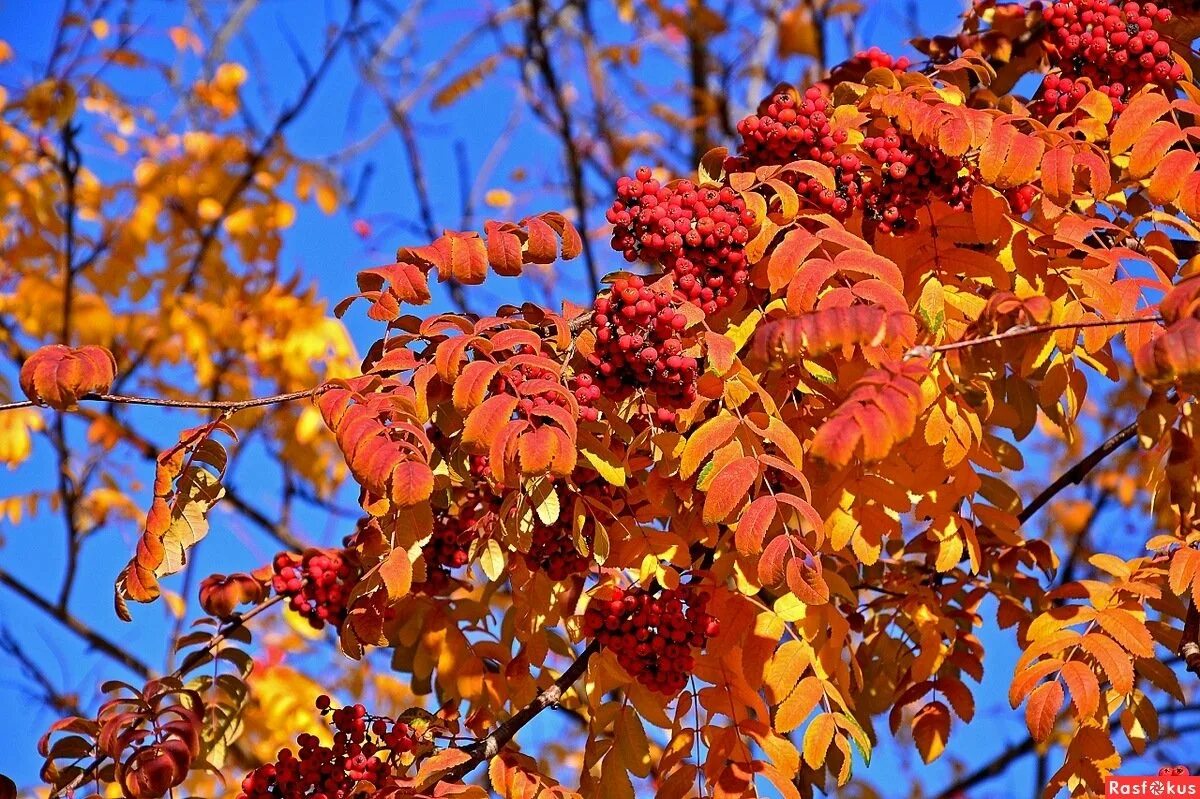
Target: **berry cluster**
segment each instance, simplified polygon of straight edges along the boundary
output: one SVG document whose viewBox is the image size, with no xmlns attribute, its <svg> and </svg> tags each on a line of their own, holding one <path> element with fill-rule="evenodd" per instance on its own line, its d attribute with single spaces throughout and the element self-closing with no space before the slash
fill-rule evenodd
<svg viewBox="0 0 1200 799">
<path fill-rule="evenodd" d="M 674 695 L 683 689 L 694 666 L 693 649 L 703 648 L 709 639 L 719 634 L 720 623 L 705 611 L 709 595 L 697 591 L 694 586 L 682 586 L 676 590 L 666 589 L 657 596 L 645 588 L 616 589 L 608 600 L 595 600 L 587 608 L 584 619 L 585 632 L 614 653 L 619 663 L 637 680 L 651 689 L 667 695 Z"/>
<path fill-rule="evenodd" d="M 285 552 L 278 553 L 273 562 L 272 585 L 276 593 L 288 597 L 291 609 L 305 617 L 315 629 L 322 629 L 327 622 L 339 628 L 347 616 L 347 600 L 360 571 L 347 551 L 329 552 L 317 549 L 309 549 L 299 556 Z"/>
<path fill-rule="evenodd" d="M 1171 86 L 1184 76 L 1184 68 L 1175 61 L 1170 44 L 1154 26 L 1171 21 L 1172 11 L 1154 2 L 1113 2 L 1109 0 L 1071 0 L 1067 2 L 1035 3 L 1031 7 L 1040 10 L 1046 29 L 1046 46 L 1059 73 L 1046 76 L 1039 99 L 1031 108 L 1037 116 L 1049 117 L 1074 108 L 1091 87 L 1109 96 L 1117 113 L 1123 111 L 1129 95 L 1146 85 Z"/>
<path fill-rule="evenodd" d="M 862 206 L 861 160 L 852 153 L 838 153 L 838 148 L 847 142 L 847 131 L 831 128 L 832 105 L 818 88 L 808 88 L 801 98 L 789 87 L 783 87 L 758 108 L 758 113 L 742 119 L 736 127 L 741 137 L 739 166 L 751 169 L 769 165 L 782 165 L 798 160 L 816 161 L 832 169 L 835 177 L 835 189 L 828 188 L 815 178 L 787 172 L 784 177 L 796 190 L 823 210 L 843 219 Z"/>
<path fill-rule="evenodd" d="M 593 323 L 596 334 L 596 350 L 586 359 L 591 372 L 578 375 L 572 384 L 583 418 L 596 419 L 596 410 L 590 406 L 603 394 L 614 399 L 622 399 L 638 388 L 652 389 L 659 403 L 657 415 L 660 422 L 669 423 L 675 419 L 674 408 L 686 406 L 695 399 L 699 364 L 695 357 L 685 355 L 681 333 L 687 325 L 686 316 L 677 309 L 677 301 L 665 292 L 652 290 L 641 276 L 627 276 L 614 280 L 610 295 L 598 297 L 593 305 Z"/>
<path fill-rule="evenodd" d="M 675 276 L 677 290 L 683 298 L 698 305 L 708 314 L 716 313 L 734 299 L 749 279 L 744 249 L 755 219 L 740 197 L 729 187 L 698 187 L 690 181 L 682 180 L 665 185 L 654 179 L 649 167 L 638 168 L 634 177 L 622 176 L 617 183 L 617 198 L 607 213 L 607 219 L 614 227 L 611 245 L 629 261 L 641 260 L 660 265 Z"/>
<path fill-rule="evenodd" d="M 831 71 L 829 82 L 832 86 L 842 82 L 861 82 L 869 71 L 880 68 L 890 69 L 898 75 L 908 71 L 913 64 L 908 57 L 894 57 L 875 45 L 867 50 L 858 52 L 851 58 L 834 67 Z"/>
<path fill-rule="evenodd" d="M 451 591 L 454 585 L 450 571 L 468 564 L 471 543 L 487 534 L 496 522 L 500 502 L 485 488 L 469 488 L 462 502 L 453 509 L 439 512 L 435 515 L 433 535 L 422 550 L 426 573 L 424 581 L 413 585 L 413 591 L 432 595 L 442 595 Z M 477 466 L 473 462 L 472 471 Z"/>
<path fill-rule="evenodd" d="M 393 777 L 394 762 L 398 756 L 413 750 L 418 744 L 417 736 L 408 724 L 369 716 L 362 704 L 331 710 L 329 697 L 322 695 L 315 704 L 323 715 L 330 715 L 335 731 L 332 747 L 323 746 L 315 735 L 304 733 L 297 736 L 298 753 L 286 748 L 279 750 L 276 762 L 262 765 L 250 773 L 242 782 L 238 799 L 300 799 L 304 797 L 342 799 L 359 795 L 360 783 L 367 782 L 379 789 L 385 787 Z"/>
<path fill-rule="evenodd" d="M 1021 215 L 1026 213 L 1032 209 L 1033 203 L 1037 196 L 1039 190 L 1032 184 L 1026 184 L 1006 190 L 1004 193 L 1009 202 L 1012 209 L 1015 213 Z"/>
<path fill-rule="evenodd" d="M 963 174 L 964 163 L 961 158 L 948 156 L 936 149 L 919 143 L 909 136 L 889 127 L 883 134 L 865 138 L 862 147 L 879 164 L 880 174 L 864 188 L 864 209 L 867 216 L 878 225 L 880 231 L 886 233 L 904 230 L 915 223 L 917 210 L 928 203 L 931 197 L 941 198 L 955 208 L 964 208 L 969 205 L 974 181 L 969 173 Z"/>
<path fill-rule="evenodd" d="M 532 543 L 529 551 L 524 557 L 530 569 L 543 571 L 551 580 L 558 582 L 587 572 L 592 561 L 579 552 L 575 544 L 570 524 L 538 525 L 532 534 Z"/>
<path fill-rule="evenodd" d="M 535 409 L 542 409 L 552 406 L 566 407 L 568 403 L 565 394 L 552 388 L 530 394 L 522 392 L 521 386 L 530 381 L 545 381 L 547 385 L 559 385 L 559 378 L 555 373 L 527 361 L 522 362 L 522 356 L 534 354 L 529 347 L 522 347 L 514 352 L 515 365 L 497 374 L 490 387 L 491 394 L 509 393 L 519 398 L 518 409 L 528 417 Z"/>
</svg>

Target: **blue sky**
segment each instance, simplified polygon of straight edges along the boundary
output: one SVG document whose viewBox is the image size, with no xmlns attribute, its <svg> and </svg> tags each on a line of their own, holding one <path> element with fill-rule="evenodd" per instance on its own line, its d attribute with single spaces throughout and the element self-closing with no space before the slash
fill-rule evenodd
<svg viewBox="0 0 1200 799">
<path fill-rule="evenodd" d="M 293 228 L 285 236 L 283 266 L 317 282 L 322 294 L 334 301 L 351 292 L 357 269 L 389 261 L 396 245 L 425 243 L 403 223 L 418 217 L 399 138 L 390 134 L 370 150 L 374 172 L 357 210 L 325 216 L 311 206 L 303 207 Z M 888 797 L 905 794 L 915 772 L 933 789 L 950 783 L 953 762 L 978 765 L 1024 737 L 1024 722 L 1007 708 L 1006 690 L 1017 655 L 1010 633 L 984 632 L 989 655 L 984 683 L 977 692 L 978 720 L 970 728 L 954 727 L 949 756 L 925 770 L 910 745 L 894 746 L 882 720 L 878 726 L 883 738 L 872 767 L 861 773 Z M 459 205 L 456 148 L 462 148 L 473 171 L 484 164 L 510 121 L 516 98 L 516 82 L 509 75 L 436 117 L 419 107 L 417 119 L 437 215 L 448 227 L 457 223 Z M 108 531 L 86 549 L 88 570 L 77 589 L 73 612 L 151 663 L 161 663 L 168 624 L 160 609 L 137 609 L 135 625 L 123 625 L 113 617 L 110 600 L 112 579 L 127 558 L 134 531 Z M 256 74 L 267 74 L 273 102 L 287 101 L 299 78 L 284 28 L 311 53 L 341 4 L 264 0 L 248 25 L 257 52 L 233 51 L 232 57 L 254 63 Z M 85 704 L 93 703 L 99 680 L 122 675 L 112 663 L 80 648 L 79 642 L 6 589 L 0 586 L 0 619 L 65 691 L 77 691 Z M 385 120 L 378 104 L 355 88 L 357 77 L 344 55 L 287 135 L 292 149 L 320 157 L 363 135 Z M 542 179 L 560 183 L 560 161 L 552 140 L 526 116 L 483 187 L 513 190 L 521 210 L 548 210 Z M 39 763 L 33 744 L 53 717 L 29 701 L 30 685 L 7 660 L 0 660 L 0 707 L 12 708 L 0 737 L 0 769 L 21 784 L 33 783 Z M 20 86 L 28 77 L 30 60 L 40 65 L 48 49 L 60 4 L 0 1 L 0 36 L 16 49 L 17 62 L 0 69 L 0 86 Z M 46 513 L 42 521 L 13 528 L 0 522 L 0 566 L 20 575 L 42 574 L 49 593 L 64 562 L 57 519 Z M 224 513 L 199 553 L 200 574 L 251 567 L 267 561 L 273 543 Z M 476 3 L 431 3 L 418 43 L 421 58 L 431 59 L 481 20 L 485 7 Z M 903 1 L 870 3 L 860 31 L 864 40 L 893 52 L 909 52 L 899 41 L 910 30 Z M 0 498 L 47 485 L 53 467 L 46 442 L 39 441 L 37 456 L 19 471 L 0 476 Z M 970 794 L 974 798 L 1033 795 L 1033 761 Z M 148 19 L 147 33 L 169 49 L 162 32 L 177 22 L 183 3 L 135 3 L 135 17 Z M 960 2 L 919 2 L 917 27 L 929 34 L 951 30 Z M 541 293 L 530 282 L 491 283 L 473 296 L 478 308 L 521 295 L 540 299 Z M 145 410 L 139 418 L 159 442 L 169 441 L 194 418 Z M 555 297 L 585 300 L 587 285 L 577 261 L 559 271 Z M 547 714 L 518 739 L 531 748 L 557 734 L 555 717 Z M 306 537 L 319 542 L 335 542 L 345 531 L 314 515 Z M 247 494 L 269 506 L 272 485 L 256 485 L 251 458 L 240 475 Z M 378 333 L 359 313 L 347 318 L 361 351 Z M 366 244 L 350 227 L 355 217 L 371 221 L 377 236 Z M 621 260 L 600 241 L 596 244 L 603 272 L 620 267 Z M 146 102 L 169 107 L 172 97 L 152 92 Z M 510 177 L 517 166 L 529 169 L 530 179 L 521 184 Z M 149 465 L 133 464 L 150 478 Z"/>
</svg>

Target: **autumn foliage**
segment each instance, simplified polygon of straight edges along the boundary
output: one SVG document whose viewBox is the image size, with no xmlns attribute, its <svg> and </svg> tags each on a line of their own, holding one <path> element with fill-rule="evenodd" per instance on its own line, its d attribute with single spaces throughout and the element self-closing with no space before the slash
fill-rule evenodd
<svg viewBox="0 0 1200 799">
<path fill-rule="evenodd" d="M 311 469 L 342 470 L 359 500 L 335 548 L 290 544 L 254 572 L 202 576 L 195 591 L 206 617 L 180 636 L 170 673 L 106 685 L 107 702 L 59 721 L 40 742 L 50 791 L 149 799 L 200 785 L 215 770 L 238 797 L 486 797 L 665 797 L 811 796 L 847 785 L 886 735 L 898 736 L 930 764 L 959 736 L 971 736 L 988 654 L 978 630 L 991 617 L 1021 649 L 1006 699 L 1026 719 L 1030 750 L 1048 754 L 1045 795 L 1095 796 L 1127 757 L 1154 744 L 1164 702 L 1185 702 L 1200 671 L 1200 456 L 1194 395 L 1200 383 L 1200 164 L 1192 39 L 1200 27 L 1195 4 L 1079 0 L 1004 4 L 976 2 L 956 35 L 916 41 L 919 61 L 867 49 L 811 85 L 778 84 L 689 175 L 638 165 L 614 182 L 602 229 L 577 230 L 570 212 L 549 209 L 399 249 L 395 263 L 362 269 L 335 315 L 364 314 L 377 336 L 353 369 L 320 363 L 345 330 L 317 311 L 307 361 L 257 352 L 279 391 L 257 397 L 243 374 L 233 399 L 165 398 L 208 415 L 157 456 L 128 564 L 114 579 L 115 612 L 127 622 L 166 596 L 209 529 L 214 507 L 237 502 L 229 463 L 259 409 L 279 406 L 285 437 Z M 276 748 L 248 756 L 260 663 L 248 654 L 252 628 L 275 607 L 356 662 L 382 650 L 410 693 L 403 709 L 338 703 L 319 690 L 298 697 L 305 728 L 276 730 Z M 84 334 L 23 353 L 19 385 L 28 397 L 0 414 L 44 405 L 46 420 L 162 400 L 113 388 L 138 352 L 86 343 Z M 583 304 L 503 304 L 487 313 L 428 311 L 438 282 L 462 291 L 543 268 L 576 269 L 589 241 L 612 245 L 600 259 L 615 269 Z M 584 730 L 580 752 L 555 765 L 520 743 L 518 732 L 542 712 Z M 1131 510 L 1136 545 L 1105 550 L 1086 541 L 1094 516 L 1111 500 Z M 217 217 L 252 259 L 250 228 L 279 211 L 272 196 Z M 238 145 L 195 132 L 189 157 L 219 160 Z M 218 110 L 241 76 L 225 71 L 203 88 Z M 1101 493 L 1082 512 L 1059 492 L 1084 481 Z M 183 157 L 146 167 L 145 182 L 188 167 Z M 119 420 L 98 416 L 97 434 L 129 439 Z M 270 325 L 303 325 L 303 315 L 284 307 Z M 1039 529 L 1029 522 L 1046 505 L 1054 521 Z"/>
</svg>

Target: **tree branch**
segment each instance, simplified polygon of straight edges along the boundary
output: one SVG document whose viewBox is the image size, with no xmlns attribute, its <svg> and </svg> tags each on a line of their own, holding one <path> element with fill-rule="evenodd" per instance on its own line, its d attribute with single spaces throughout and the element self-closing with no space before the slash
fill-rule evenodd
<svg viewBox="0 0 1200 799">
<path fill-rule="evenodd" d="M 461 781 L 478 765 L 495 757 L 508 742 L 526 725 L 547 707 L 557 704 L 565 693 L 583 673 L 591 656 L 599 650 L 599 641 L 593 640 L 554 682 L 535 697 L 531 703 L 499 725 L 485 737 L 465 748 L 471 759 L 455 767 L 441 777 L 441 781 L 450 782 Z"/>
<path fill-rule="evenodd" d="M 1024 524 L 1061 491 L 1069 486 L 1078 484 L 1101 462 L 1109 455 L 1136 437 L 1137 431 L 1137 422 L 1135 421 L 1113 435 L 1094 450 L 1067 470 L 1033 499 L 1018 515 L 1019 523 Z"/>
<path fill-rule="evenodd" d="M 6 585 L 16 593 L 58 621 L 65 627 L 83 639 L 95 649 L 124 666 L 144 679 L 151 679 L 154 673 L 148 666 L 120 646 L 93 630 L 86 624 L 64 609 L 57 607 L 0 567 L 0 583 Z"/>
</svg>

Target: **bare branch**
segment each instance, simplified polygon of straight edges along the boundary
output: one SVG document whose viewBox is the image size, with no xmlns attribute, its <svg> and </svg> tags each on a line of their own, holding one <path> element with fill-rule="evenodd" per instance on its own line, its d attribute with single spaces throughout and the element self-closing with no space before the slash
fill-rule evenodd
<svg viewBox="0 0 1200 799">
<path fill-rule="evenodd" d="M 153 675 L 152 670 L 144 663 L 129 653 L 127 649 L 118 645 L 92 629 L 88 625 L 65 610 L 56 606 L 0 567 L 0 583 L 6 585 L 16 593 L 58 621 L 65 627 L 87 642 L 92 647 L 145 679 L 150 679 Z"/>
<path fill-rule="evenodd" d="M 551 58 L 542 17 L 544 6 L 543 0 L 530 0 L 530 17 L 526 32 L 526 57 L 536 68 L 549 93 L 556 112 L 555 128 L 564 148 L 567 163 L 572 199 L 576 216 L 576 223 L 582 235 L 584 261 L 587 269 L 589 285 L 593 295 L 600 292 L 599 274 L 589 235 L 587 220 L 587 210 L 588 204 L 583 172 L 583 161 L 575 136 L 572 116 Z M 523 79 L 529 82 L 523 70 Z"/>
</svg>

